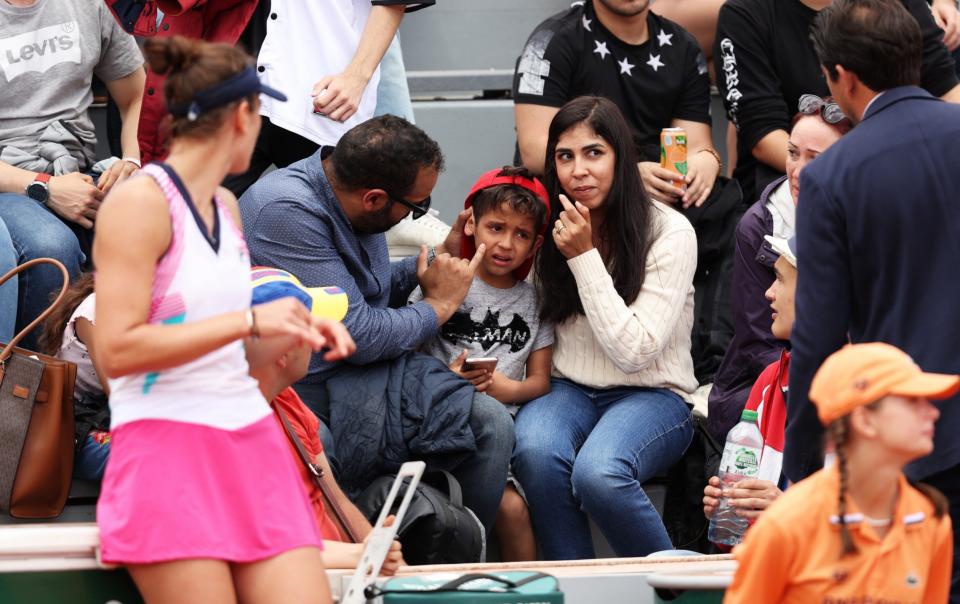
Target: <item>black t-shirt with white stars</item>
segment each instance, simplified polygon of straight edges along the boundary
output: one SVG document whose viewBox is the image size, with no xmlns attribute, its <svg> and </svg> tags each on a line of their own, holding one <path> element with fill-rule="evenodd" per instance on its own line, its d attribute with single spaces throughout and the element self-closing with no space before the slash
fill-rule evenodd
<svg viewBox="0 0 960 604">
<path fill-rule="evenodd" d="M 513 90 L 515 103 L 560 107 L 570 100 L 582 95 L 606 96 L 618 105 L 631 127 L 637 149 L 642 160 L 659 161 L 659 135 L 662 128 L 669 127 L 674 118 L 710 124 L 709 78 L 705 58 L 694 37 L 676 23 L 650 12 L 647 18 L 650 40 L 640 45 L 630 45 L 617 38 L 605 28 L 596 17 L 592 2 L 588 1 L 542 22 L 529 37 L 516 68 Z"/>
</svg>

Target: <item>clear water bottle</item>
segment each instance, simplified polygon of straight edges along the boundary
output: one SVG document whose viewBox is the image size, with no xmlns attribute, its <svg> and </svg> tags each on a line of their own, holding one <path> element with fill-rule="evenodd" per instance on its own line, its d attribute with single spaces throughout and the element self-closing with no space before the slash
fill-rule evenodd
<svg viewBox="0 0 960 604">
<path fill-rule="evenodd" d="M 757 412 L 752 410 L 743 410 L 741 417 L 741 421 L 728 433 L 720 465 L 719 477 L 721 481 L 721 488 L 727 488 L 741 480 L 758 477 L 763 444 L 763 439 L 757 423 Z M 708 537 L 711 542 L 731 546 L 740 543 L 749 524 L 748 520 L 735 514 L 736 509 L 731 506 L 727 498 L 722 497 L 709 525 Z"/>
</svg>

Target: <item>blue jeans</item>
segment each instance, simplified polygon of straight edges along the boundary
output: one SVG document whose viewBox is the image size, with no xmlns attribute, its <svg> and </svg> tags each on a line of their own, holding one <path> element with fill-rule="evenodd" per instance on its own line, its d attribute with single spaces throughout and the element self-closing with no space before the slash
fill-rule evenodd
<svg viewBox="0 0 960 604">
<path fill-rule="evenodd" d="M 504 404 L 482 393 L 475 393 L 469 423 L 476 442 L 476 452 L 465 459 L 459 458 L 449 464 L 437 459 L 429 460 L 428 469 L 440 469 L 449 471 L 456 477 L 461 486 L 464 504 L 476 515 L 490 534 L 506 484 L 507 474 L 515 440 L 513 420 Z M 309 384 L 297 383 L 294 387 L 305 403 L 318 417 L 321 423 L 320 434 L 328 460 L 337 472 L 339 466 L 336 460 L 337 454 L 329 427 L 330 413 L 326 387 L 321 384 Z"/>
<path fill-rule="evenodd" d="M 109 440 L 105 442 L 100 442 L 91 435 L 87 435 L 83 445 L 76 454 L 74 462 L 73 476 L 83 480 L 98 481 L 102 480 L 109 456 L 110 446 Z"/>
<path fill-rule="evenodd" d="M 0 342 L 9 342 L 15 334 L 18 302 L 18 276 L 13 276 L 7 283 L 0 287 Z M 0 277 L 18 265 L 16 252 L 8 230 L 4 222 L 0 219 Z"/>
<path fill-rule="evenodd" d="M 679 396 L 665 389 L 624 387 L 602 390 L 586 387 L 564 379 L 553 379 L 551 392 L 522 406 L 516 421 L 516 448 L 513 459 L 513 470 L 523 487 L 530 506 L 533 525 L 543 558 L 551 560 L 595 558 L 588 519 L 592 518 L 619 556 L 633 557 L 671 548 L 671 543 L 660 517 L 641 487 L 642 483 L 665 471 L 682 456 L 692 439 L 693 429 L 689 408 Z"/>
<path fill-rule="evenodd" d="M 412 105 L 400 43 L 399 35 L 396 35 L 382 58 L 380 65 L 380 78 L 377 93 L 377 98 L 374 116 L 389 114 L 405 118 L 409 123 L 414 123 L 414 115 Z"/>
<path fill-rule="evenodd" d="M 72 280 L 78 275 L 84 259 L 76 235 L 62 220 L 38 202 L 24 195 L 5 193 L 0 195 L 0 222 L 4 223 L 12 245 L 16 265 L 35 258 L 51 257 L 61 261 L 66 267 Z M 18 298 L 16 328 L 21 330 L 49 306 L 51 293 L 58 291 L 62 283 L 61 273 L 52 266 L 44 265 L 22 273 L 18 277 Z M 34 350 L 39 329 L 35 329 L 20 345 Z M 4 247 L 3 237 L 0 233 L 0 248 Z M 7 312 L 5 305 L 0 307 L 0 312 Z M 2 320 L 6 324 L 6 314 Z"/>
</svg>

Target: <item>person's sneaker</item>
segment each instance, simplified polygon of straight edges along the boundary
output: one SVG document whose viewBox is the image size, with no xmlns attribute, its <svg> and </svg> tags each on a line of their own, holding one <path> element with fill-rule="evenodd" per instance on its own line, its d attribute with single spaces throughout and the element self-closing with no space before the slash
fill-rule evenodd
<svg viewBox="0 0 960 604">
<path fill-rule="evenodd" d="M 441 245 L 452 227 L 439 219 L 437 210 L 432 209 L 426 214 L 415 221 L 409 215 L 385 233 L 391 260 L 395 260 L 418 255 L 422 245 L 433 246 Z"/>
</svg>

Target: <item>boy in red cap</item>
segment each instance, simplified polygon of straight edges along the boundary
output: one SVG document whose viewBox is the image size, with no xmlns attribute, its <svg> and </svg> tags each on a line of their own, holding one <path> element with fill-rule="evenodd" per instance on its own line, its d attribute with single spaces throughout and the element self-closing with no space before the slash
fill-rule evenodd
<svg viewBox="0 0 960 604">
<path fill-rule="evenodd" d="M 886 343 L 849 345 L 827 358 L 812 381 L 809 395 L 836 451 L 836 462 L 790 488 L 760 518 L 733 553 L 740 564 L 724 602 L 893 602 L 940 603 L 948 601 L 953 547 L 951 524 L 943 495 L 925 485 L 911 485 L 903 473 L 904 465 L 933 451 L 934 424 L 940 412 L 929 400 L 948 398 L 960 390 L 960 376 L 924 373 L 905 353 Z"/>
<path fill-rule="evenodd" d="M 535 287 L 526 280 L 535 254 L 541 245 L 550 214 L 548 195 L 544 186 L 524 168 L 506 167 L 487 172 L 478 179 L 465 200 L 464 208 L 472 208 L 472 215 L 466 223 L 461 242 L 461 257 L 472 257 L 481 244 L 486 244 L 486 251 L 463 304 L 442 327 L 438 337 L 423 346 L 425 352 L 450 364 L 450 368 L 483 392 L 508 405 L 514 415 L 520 405 L 549 392 L 554 335 L 552 325 L 540 323 Z M 536 544 L 527 508 L 515 479 L 510 476 L 496 520 L 496 528 L 503 560 L 533 560 L 536 556 Z M 496 368 L 475 366 L 466 361 L 477 357 L 496 359 Z M 411 297 L 412 302 L 423 296 L 418 288 Z"/>
</svg>

